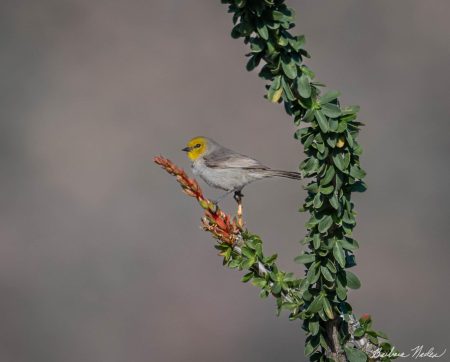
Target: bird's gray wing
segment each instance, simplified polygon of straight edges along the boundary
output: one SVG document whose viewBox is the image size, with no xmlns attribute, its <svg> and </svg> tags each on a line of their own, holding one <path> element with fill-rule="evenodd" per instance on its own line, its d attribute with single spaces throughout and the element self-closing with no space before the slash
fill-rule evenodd
<svg viewBox="0 0 450 362">
<path fill-rule="evenodd" d="M 245 155 L 239 154 L 235 152 L 228 149 L 223 148 L 213 152 L 207 156 L 204 157 L 205 165 L 212 168 L 238 168 L 252 170 L 266 170 L 269 168 L 258 161 Z"/>
</svg>

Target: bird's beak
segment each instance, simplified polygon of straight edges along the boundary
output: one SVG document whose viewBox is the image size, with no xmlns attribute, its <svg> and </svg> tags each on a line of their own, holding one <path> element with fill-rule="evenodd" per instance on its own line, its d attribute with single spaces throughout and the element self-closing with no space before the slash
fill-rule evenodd
<svg viewBox="0 0 450 362">
<path fill-rule="evenodd" d="M 186 147 L 181 150 L 185 152 L 190 152 L 192 149 L 192 147 Z"/>
</svg>

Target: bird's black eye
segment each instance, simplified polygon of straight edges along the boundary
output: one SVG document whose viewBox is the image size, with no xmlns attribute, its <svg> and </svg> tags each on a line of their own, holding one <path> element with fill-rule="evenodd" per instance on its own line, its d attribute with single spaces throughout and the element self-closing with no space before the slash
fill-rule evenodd
<svg viewBox="0 0 450 362">
<path fill-rule="evenodd" d="M 200 148 L 201 146 L 201 144 L 197 144 L 196 143 L 195 148 Z"/>
</svg>

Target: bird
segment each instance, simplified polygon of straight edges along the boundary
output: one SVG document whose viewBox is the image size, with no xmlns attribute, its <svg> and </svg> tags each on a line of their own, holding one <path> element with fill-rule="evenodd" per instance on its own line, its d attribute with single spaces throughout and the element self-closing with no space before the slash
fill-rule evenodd
<svg viewBox="0 0 450 362">
<path fill-rule="evenodd" d="M 216 204 L 228 195 L 234 192 L 234 198 L 239 205 L 243 196 L 242 189 L 247 185 L 258 180 L 273 177 L 281 177 L 298 180 L 302 178 L 301 174 L 297 172 L 278 170 L 272 169 L 266 166 L 255 159 L 236 152 L 221 145 L 212 139 L 204 136 L 198 136 L 191 139 L 187 142 L 187 146 L 182 149 L 187 155 L 192 162 L 191 168 L 194 175 L 198 176 L 210 186 L 227 192 L 213 202 Z"/>
</svg>

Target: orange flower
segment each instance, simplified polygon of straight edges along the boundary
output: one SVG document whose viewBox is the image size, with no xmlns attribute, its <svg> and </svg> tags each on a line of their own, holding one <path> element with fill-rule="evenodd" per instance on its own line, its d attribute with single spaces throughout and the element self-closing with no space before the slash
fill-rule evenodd
<svg viewBox="0 0 450 362">
<path fill-rule="evenodd" d="M 154 157 L 154 162 L 159 165 L 170 174 L 176 177 L 186 195 L 196 198 L 200 205 L 205 211 L 205 215 L 202 219 L 202 228 L 206 231 L 211 232 L 215 238 L 224 243 L 234 245 L 239 236 L 241 229 L 238 225 L 237 221 L 219 209 L 219 207 L 204 196 L 202 191 L 195 179 L 190 179 L 184 171 L 169 160 L 161 156 Z"/>
</svg>

